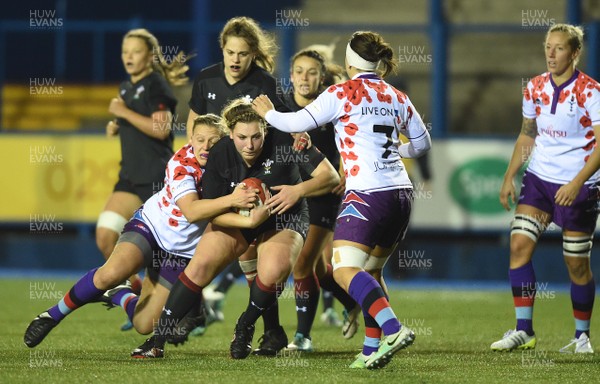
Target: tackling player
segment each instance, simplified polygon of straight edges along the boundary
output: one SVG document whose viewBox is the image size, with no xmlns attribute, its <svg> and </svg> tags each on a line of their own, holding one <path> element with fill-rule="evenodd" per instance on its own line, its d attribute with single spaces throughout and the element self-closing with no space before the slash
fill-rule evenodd
<svg viewBox="0 0 600 384">
<path fill-rule="evenodd" d="M 54 327 L 73 311 L 90 302 L 108 301 L 123 308 L 138 332 L 145 334 L 152 332 L 168 295 L 169 290 L 179 274 L 185 268 L 206 225 L 204 220 L 227 211 L 232 207 L 245 208 L 252 207 L 257 191 L 237 188 L 230 194 L 211 200 L 200 199 L 199 189 L 208 155 L 212 147 L 226 133 L 219 116 L 207 115 L 195 118 L 190 143 L 179 150 L 169 161 L 166 169 L 165 184 L 161 191 L 151 196 L 126 225 L 111 255 L 103 266 L 91 270 L 78 281 L 57 304 L 36 317 L 27 328 L 24 338 L 27 347 L 36 347 Z M 142 285 L 141 297 L 134 294 L 129 286 L 117 286 L 144 266 L 148 269 Z M 250 223 L 251 218 L 244 218 Z"/>
<path fill-rule="evenodd" d="M 245 311 L 238 319 L 230 349 L 231 356 L 236 359 L 244 359 L 250 354 L 255 322 L 267 309 L 275 304 L 291 271 L 293 264 L 301 250 L 308 226 L 308 212 L 304 198 L 330 192 L 340 182 L 336 171 L 325 157 L 313 147 L 297 156 L 291 149 L 293 142 L 292 136 L 273 130 L 267 134 L 265 121 L 253 111 L 251 105 L 243 99 L 236 99 L 223 110 L 223 117 L 231 132 L 229 138 L 224 138 L 212 148 L 203 182 L 203 195 L 209 199 L 225 195 L 246 177 L 257 177 L 277 193 L 268 200 L 265 206 L 255 208 L 251 212 L 269 209 L 273 215 L 255 229 L 249 230 L 241 223 L 242 217 L 236 213 L 226 213 L 213 219 L 206 229 L 190 263 L 173 288 L 164 309 L 154 335 L 134 351 L 135 356 L 155 358 L 164 356 L 164 347 L 170 324 L 176 324 L 202 296 L 202 290 L 227 265 L 245 252 L 251 242 L 255 240 L 258 254 L 257 273 L 251 285 L 249 302 Z M 309 180 L 302 182 L 299 172 L 300 167 L 313 177 Z"/>
</svg>

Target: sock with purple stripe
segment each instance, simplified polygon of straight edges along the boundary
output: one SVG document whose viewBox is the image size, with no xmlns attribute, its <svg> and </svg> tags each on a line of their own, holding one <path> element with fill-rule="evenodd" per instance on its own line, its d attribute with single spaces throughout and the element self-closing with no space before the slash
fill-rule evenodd
<svg viewBox="0 0 600 384">
<path fill-rule="evenodd" d="M 362 351 L 363 355 L 368 356 L 372 353 L 377 351 L 379 347 L 382 331 L 377 323 L 374 318 L 367 313 L 363 312 L 365 323 L 365 337 Z"/>
<path fill-rule="evenodd" d="M 60 322 L 65 317 L 73 311 L 82 306 L 88 303 L 96 301 L 105 291 L 95 287 L 93 283 L 93 276 L 99 268 L 94 268 L 86 273 L 83 277 L 79 279 L 61 300 L 54 306 L 49 309 L 48 312 L 53 319 Z"/>
<path fill-rule="evenodd" d="M 135 310 L 139 297 L 134 293 L 132 288 L 124 288 L 121 289 L 111 297 L 111 302 L 115 305 L 122 307 L 125 311 L 130 321 L 133 321 L 133 318 Z"/>
<path fill-rule="evenodd" d="M 533 310 L 536 292 L 536 279 L 532 263 L 530 262 L 518 268 L 513 269 L 509 269 L 509 274 L 517 323 L 516 330 L 523 330 L 530 336 L 534 335 L 532 322 Z"/>
<path fill-rule="evenodd" d="M 386 336 L 393 334 L 399 331 L 401 326 L 390 305 L 379 283 L 368 273 L 364 271 L 360 271 L 354 277 L 350 283 L 348 292 L 353 299 L 360 305 L 364 312 L 366 312 L 375 320 Z"/>
<path fill-rule="evenodd" d="M 586 285 L 578 285 L 574 283 L 571 283 L 571 298 L 575 322 L 575 338 L 579 338 L 582 333 L 586 333 L 589 338 L 590 336 L 590 325 L 591 319 L 595 296 L 595 281 L 593 277 Z"/>
</svg>

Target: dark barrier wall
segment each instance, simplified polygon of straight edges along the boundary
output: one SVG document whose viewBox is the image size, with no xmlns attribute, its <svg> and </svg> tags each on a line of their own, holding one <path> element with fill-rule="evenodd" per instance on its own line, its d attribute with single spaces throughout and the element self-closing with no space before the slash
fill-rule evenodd
<svg viewBox="0 0 600 384">
<path fill-rule="evenodd" d="M 393 252 L 385 268 L 385 278 L 407 281 L 423 280 L 435 282 L 454 281 L 507 281 L 508 269 L 508 236 L 504 234 L 491 234 L 447 235 L 433 232 L 413 231 L 408 237 L 404 247 Z M 4 272 L 14 270 L 42 270 L 46 272 L 66 272 L 84 271 L 102 264 L 103 259 L 96 247 L 93 235 L 93 226 L 83 225 L 79 227 L 65 228 L 61 236 L 41 235 L 32 235 L 27 231 L 3 231 L 0 237 L 0 270 Z M 568 278 L 562 257 L 562 245 L 560 237 L 550 235 L 543 237 L 534 257 L 537 278 L 539 282 L 568 283 Z M 600 258 L 592 256 L 592 269 L 596 274 L 600 273 Z"/>
</svg>

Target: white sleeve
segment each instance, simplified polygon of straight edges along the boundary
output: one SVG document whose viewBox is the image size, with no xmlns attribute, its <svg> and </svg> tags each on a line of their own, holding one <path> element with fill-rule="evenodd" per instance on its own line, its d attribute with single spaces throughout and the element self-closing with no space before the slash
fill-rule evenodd
<svg viewBox="0 0 600 384">
<path fill-rule="evenodd" d="M 400 145 L 398 149 L 399 153 L 402 158 L 416 158 L 421 156 L 431 148 L 431 139 L 429 133 L 425 130 L 425 134 L 422 140 L 414 141 L 411 140 L 407 143 Z"/>
<path fill-rule="evenodd" d="M 532 90 L 534 89 L 533 82 L 529 81 L 526 87 L 523 91 L 522 106 L 522 113 L 523 117 L 530 119 L 535 119 L 537 116 L 536 110 L 536 106 L 532 97 Z"/>
<path fill-rule="evenodd" d="M 305 109 L 299 110 L 301 111 L 284 113 L 273 110 L 268 111 L 265 116 L 265 120 L 272 126 L 281 131 L 291 133 L 303 132 L 314 129 L 318 127 L 315 123 L 314 119 L 311 116 Z"/>
<path fill-rule="evenodd" d="M 592 127 L 600 125 L 600 89 L 597 87 L 588 92 L 588 96 L 584 105 L 586 109 L 589 114 L 589 119 L 590 117 Z"/>
<path fill-rule="evenodd" d="M 265 118 L 269 124 L 281 131 L 291 133 L 303 132 L 314 129 L 337 118 L 341 107 L 338 103 L 339 101 L 335 94 L 327 90 L 322 93 L 312 102 L 300 111 L 289 113 L 283 113 L 273 110 L 267 111 Z"/>
<path fill-rule="evenodd" d="M 399 146 L 399 153 L 402 158 L 415 158 L 421 156 L 431 148 L 431 137 L 422 120 L 419 114 L 414 107 L 411 102 L 407 99 L 408 106 L 407 110 L 408 120 L 403 133 L 409 140 L 409 142 Z"/>
</svg>

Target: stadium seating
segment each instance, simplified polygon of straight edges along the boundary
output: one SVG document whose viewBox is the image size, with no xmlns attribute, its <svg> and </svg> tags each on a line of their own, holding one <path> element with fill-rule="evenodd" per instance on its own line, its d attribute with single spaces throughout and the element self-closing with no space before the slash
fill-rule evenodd
<svg viewBox="0 0 600 384">
<path fill-rule="evenodd" d="M 2 92 L 2 128 L 7 131 L 39 131 L 48 130 L 67 131 L 83 129 L 102 129 L 111 116 L 108 112 L 109 99 L 116 96 L 118 91 L 118 85 L 58 85 L 54 87 L 55 94 L 32 94 L 29 85 L 4 85 Z"/>
</svg>

